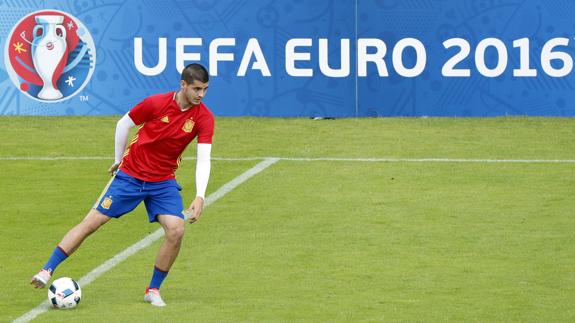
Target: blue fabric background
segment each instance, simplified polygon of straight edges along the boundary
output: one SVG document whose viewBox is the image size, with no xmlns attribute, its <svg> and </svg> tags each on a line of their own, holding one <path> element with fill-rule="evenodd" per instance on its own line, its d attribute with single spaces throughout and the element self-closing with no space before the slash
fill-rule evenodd
<svg viewBox="0 0 575 323">
<path fill-rule="evenodd" d="M 88 27 L 96 43 L 97 61 L 93 78 L 80 95 L 60 103 L 43 103 L 32 100 L 20 93 L 8 77 L 4 65 L 0 64 L 0 115 L 102 115 L 123 114 L 147 95 L 177 89 L 179 78 L 175 61 L 175 44 L 178 37 L 203 38 L 203 46 L 186 49 L 202 53 L 202 63 L 208 66 L 208 50 L 211 39 L 223 37 L 236 38 L 236 46 L 225 50 L 235 54 L 235 62 L 219 62 L 218 76 L 212 77 L 206 103 L 219 116 L 333 117 L 396 116 L 499 116 L 503 115 L 574 116 L 573 92 L 574 84 L 573 73 L 561 78 L 551 78 L 541 70 L 540 50 L 550 38 L 566 37 L 571 40 L 570 45 L 562 50 L 573 56 L 575 28 L 575 1 L 567 0 L 212 0 L 52 1 L 0 1 L 0 41 L 3 58 L 6 39 L 12 28 L 23 16 L 40 9 L 57 9 L 74 15 Z M 427 65 L 424 73 L 414 78 L 398 76 L 391 63 L 391 54 L 396 41 L 407 37 L 416 38 L 423 42 L 427 51 Z M 489 37 L 501 39 L 507 47 L 509 58 L 507 70 L 500 77 L 488 78 L 479 74 L 474 66 L 474 50 L 478 42 Z M 379 38 L 387 44 L 388 52 L 385 58 L 390 76 L 380 78 L 373 64 L 368 67 L 368 77 L 356 77 L 355 38 Z M 318 38 L 329 38 L 330 51 L 329 62 L 335 69 L 339 64 L 339 42 L 343 37 L 351 40 L 351 74 L 344 78 L 325 77 L 319 70 Z M 314 77 L 291 77 L 285 71 L 285 43 L 292 38 L 312 38 L 311 61 L 296 66 L 314 68 Z M 142 37 L 145 45 L 144 59 L 148 66 L 156 62 L 158 37 L 168 37 L 168 61 L 166 70 L 158 76 L 148 77 L 139 73 L 134 66 L 134 37 Z M 472 52 L 458 67 L 471 68 L 471 78 L 447 78 L 440 75 L 443 64 L 458 51 L 442 47 L 443 40 L 454 37 L 465 38 L 471 44 Z M 236 76 L 247 40 L 257 37 L 273 77 L 263 77 L 259 71 L 249 69 L 245 77 Z M 531 66 L 538 70 L 538 77 L 520 78 L 513 76 L 513 69 L 518 67 L 519 50 L 513 47 L 513 40 L 525 37 L 531 40 Z M 406 51 L 403 58 L 406 66 L 413 66 L 413 51 Z M 494 66 L 497 57 L 489 50 L 486 60 L 488 66 Z"/>
</svg>

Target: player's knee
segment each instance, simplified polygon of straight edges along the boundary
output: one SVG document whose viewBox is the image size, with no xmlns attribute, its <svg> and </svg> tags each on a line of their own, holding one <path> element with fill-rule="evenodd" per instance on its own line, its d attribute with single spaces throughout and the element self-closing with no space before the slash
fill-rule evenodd
<svg viewBox="0 0 575 323">
<path fill-rule="evenodd" d="M 93 208 L 82 222 L 81 224 L 84 230 L 87 234 L 90 234 L 94 232 L 101 226 L 106 223 L 109 219 L 109 218 L 98 211 L 94 209 Z"/>
<path fill-rule="evenodd" d="M 166 238 L 170 241 L 174 243 L 180 243 L 183 237 L 185 229 L 183 225 L 177 224 L 179 225 L 176 225 L 168 226 L 166 232 Z"/>
</svg>

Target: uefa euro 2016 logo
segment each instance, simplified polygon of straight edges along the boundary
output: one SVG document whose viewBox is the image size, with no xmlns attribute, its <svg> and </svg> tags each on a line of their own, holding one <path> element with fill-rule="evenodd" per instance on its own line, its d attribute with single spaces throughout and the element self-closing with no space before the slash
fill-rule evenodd
<svg viewBox="0 0 575 323">
<path fill-rule="evenodd" d="M 21 19 L 13 28 L 6 43 L 5 52 L 5 60 L 6 68 L 14 84 L 23 92 L 34 99 L 43 102 L 59 102 L 71 98 L 82 90 L 88 83 L 95 69 L 96 57 L 95 45 L 91 35 L 83 23 L 73 16 L 65 12 L 54 10 L 41 10 L 32 13 Z"/>
</svg>

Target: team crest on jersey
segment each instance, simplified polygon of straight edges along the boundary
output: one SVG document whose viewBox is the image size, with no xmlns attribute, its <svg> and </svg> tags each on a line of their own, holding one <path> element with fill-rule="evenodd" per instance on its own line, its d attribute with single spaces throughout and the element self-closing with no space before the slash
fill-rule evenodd
<svg viewBox="0 0 575 323">
<path fill-rule="evenodd" d="M 182 128 L 183 131 L 188 133 L 192 132 L 193 128 L 195 124 L 195 123 L 191 117 L 190 119 L 186 120 Z"/>
<path fill-rule="evenodd" d="M 169 118 L 167 115 L 162 118 L 161 117 L 161 121 L 165 123 L 169 123 Z"/>
<path fill-rule="evenodd" d="M 113 201 L 112 202 L 111 195 L 110 197 L 106 197 L 103 201 L 102 200 L 101 207 L 105 209 L 109 209 Z"/>
</svg>

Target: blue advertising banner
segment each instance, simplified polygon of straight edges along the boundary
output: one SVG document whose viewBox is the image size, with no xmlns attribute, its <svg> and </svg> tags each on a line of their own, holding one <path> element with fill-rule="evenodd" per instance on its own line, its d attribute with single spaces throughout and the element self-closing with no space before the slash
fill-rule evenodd
<svg viewBox="0 0 575 323">
<path fill-rule="evenodd" d="M 492 116 L 515 115 L 548 116 L 575 116 L 573 67 L 575 26 L 575 2 L 567 0 L 236 0 L 44 1 L 0 1 L 0 50 L 4 64 L 0 64 L 0 115 L 122 115 L 147 95 L 178 90 L 180 72 L 188 63 L 199 62 L 211 71 L 210 89 L 204 101 L 218 116 L 328 117 L 409 116 Z"/>
</svg>

